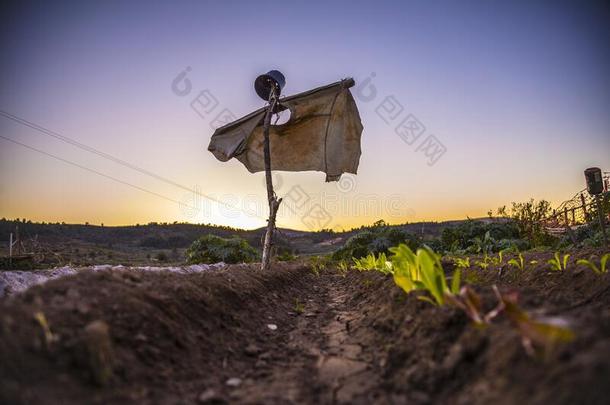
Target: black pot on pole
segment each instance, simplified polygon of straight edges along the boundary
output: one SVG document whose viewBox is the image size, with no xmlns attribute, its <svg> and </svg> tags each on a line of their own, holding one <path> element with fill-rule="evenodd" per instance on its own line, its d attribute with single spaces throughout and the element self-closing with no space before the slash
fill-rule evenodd
<svg viewBox="0 0 610 405">
<path fill-rule="evenodd" d="M 269 101 L 269 97 L 275 84 L 276 90 L 276 95 L 278 98 L 280 94 L 285 85 L 285 77 L 280 71 L 276 70 L 271 70 L 265 74 L 258 76 L 255 81 L 254 86 L 256 92 L 259 97 L 266 101 Z"/>
</svg>

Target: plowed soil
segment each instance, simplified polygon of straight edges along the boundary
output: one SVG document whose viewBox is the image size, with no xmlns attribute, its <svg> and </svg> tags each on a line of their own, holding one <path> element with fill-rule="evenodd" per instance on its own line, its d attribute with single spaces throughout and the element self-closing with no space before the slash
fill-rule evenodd
<svg viewBox="0 0 610 405">
<path fill-rule="evenodd" d="M 606 404 L 610 391 L 610 278 L 572 264 L 565 272 L 549 271 L 546 264 L 530 265 L 524 272 L 502 264 L 485 270 L 472 268 L 466 275 L 489 305 L 495 304 L 490 285 L 495 284 L 503 291 L 518 290 L 522 307 L 534 314 L 563 317 L 576 334 L 576 338 L 542 359 L 527 355 L 514 328 L 501 316 L 490 328 L 474 328 L 463 314 L 449 307 L 438 308 L 398 289 L 389 278 L 377 273 L 351 271 L 345 276 L 330 268 L 314 274 L 304 264 L 274 265 L 270 272 L 261 272 L 256 265 L 237 265 L 199 274 L 146 274 L 121 271 L 87 272 L 46 283 L 0 301 L 0 404 L 102 404 L 117 403 L 170 404 L 229 403 L 262 404 L 320 403 L 403 404 L 516 404 Z M 528 255 L 543 264 L 549 254 Z"/>
</svg>

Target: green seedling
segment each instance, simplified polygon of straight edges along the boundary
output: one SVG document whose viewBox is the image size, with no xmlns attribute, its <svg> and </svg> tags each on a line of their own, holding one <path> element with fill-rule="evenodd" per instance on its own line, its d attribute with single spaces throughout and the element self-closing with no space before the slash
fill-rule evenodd
<svg viewBox="0 0 610 405">
<path fill-rule="evenodd" d="M 310 258 L 309 262 L 309 266 L 311 270 L 316 276 L 320 276 L 320 272 L 329 265 L 329 258 L 327 257 L 314 256 Z"/>
<path fill-rule="evenodd" d="M 445 301 L 445 293 L 449 290 L 446 282 L 445 275 L 438 257 L 434 252 L 424 249 L 418 249 L 417 254 L 417 262 L 419 266 L 419 270 L 420 280 L 413 280 L 417 288 L 428 292 L 433 297 L 421 296 L 418 298 L 439 306 L 444 305 Z M 459 274 L 459 270 L 455 272 Z"/>
<path fill-rule="evenodd" d="M 353 258 L 354 264 L 354 268 L 360 271 L 368 271 L 375 270 L 380 272 L 384 274 L 392 274 L 392 266 L 391 262 L 387 260 L 385 253 L 382 253 L 376 258 L 374 254 L 370 254 L 365 257 L 359 259 L 357 258 Z"/>
<path fill-rule="evenodd" d="M 564 321 L 558 318 L 550 319 L 535 319 L 517 305 L 517 294 L 501 294 L 496 286 L 492 286 L 503 311 L 507 314 L 508 317 L 521 335 L 522 343 L 527 353 L 532 356 L 539 354 L 548 355 L 558 344 L 568 342 L 574 339 L 574 333 L 566 326 Z"/>
<path fill-rule="evenodd" d="M 349 265 L 346 260 L 341 260 L 337 265 L 339 272 L 344 278 L 346 276 L 349 269 Z"/>
<path fill-rule="evenodd" d="M 501 313 L 503 306 L 499 305 L 491 311 L 484 313 L 481 299 L 474 289 L 467 285 L 464 285 L 458 292 L 454 291 L 446 296 L 448 303 L 462 310 L 467 316 L 476 326 L 483 327 L 491 323 L 491 320 Z"/>
<path fill-rule="evenodd" d="M 607 253 L 602 256 L 600 260 L 600 265 L 599 267 L 593 262 L 589 260 L 585 259 L 579 259 L 577 262 L 578 265 L 585 265 L 592 269 L 595 273 L 600 274 L 607 273 L 608 271 L 607 267 L 607 263 L 610 258 L 610 253 Z"/>
<path fill-rule="evenodd" d="M 490 260 L 493 265 L 498 266 L 502 264 L 503 262 L 503 251 L 499 251 L 498 253 L 498 257 L 491 257 Z"/>
<path fill-rule="evenodd" d="M 547 261 L 547 262 L 551 267 L 551 269 L 557 271 L 561 271 L 566 269 L 570 254 L 566 254 L 563 256 L 563 260 L 561 260 L 559 253 L 560 252 L 555 252 L 554 257 L 554 258 Z"/>
<path fill-rule="evenodd" d="M 454 258 L 454 263 L 458 269 L 467 269 L 471 267 L 470 258 L 468 257 L 464 258 Z"/>
<path fill-rule="evenodd" d="M 513 258 L 508 261 L 508 265 L 513 266 L 519 268 L 519 270 L 523 271 L 524 269 L 524 258 L 522 254 L 520 253 L 519 253 L 517 258 Z"/>
<path fill-rule="evenodd" d="M 52 343 L 56 340 L 56 336 L 51 332 L 48 322 L 43 312 L 39 311 L 34 313 L 33 317 L 37 322 L 41 328 L 43 333 L 45 345 L 48 349 Z"/>
<path fill-rule="evenodd" d="M 408 246 L 402 244 L 397 247 L 389 249 L 393 253 L 392 260 L 392 273 L 395 283 L 407 293 L 416 290 L 425 290 L 430 296 L 420 296 L 417 298 L 437 305 L 444 305 L 446 296 L 458 292 L 460 287 L 461 272 L 459 269 L 454 272 L 451 282 L 451 287 L 449 287 L 440 261 L 440 257 L 430 249 L 426 247 L 418 249 L 415 254 Z"/>
<path fill-rule="evenodd" d="M 295 298 L 295 305 L 294 310 L 297 314 L 301 314 L 303 313 L 305 309 L 305 305 L 303 303 L 302 304 L 298 298 Z"/>
<path fill-rule="evenodd" d="M 484 270 L 488 268 L 490 264 L 489 261 L 489 259 L 487 255 L 485 255 L 483 261 L 476 261 L 475 264 L 479 267 Z"/>
</svg>

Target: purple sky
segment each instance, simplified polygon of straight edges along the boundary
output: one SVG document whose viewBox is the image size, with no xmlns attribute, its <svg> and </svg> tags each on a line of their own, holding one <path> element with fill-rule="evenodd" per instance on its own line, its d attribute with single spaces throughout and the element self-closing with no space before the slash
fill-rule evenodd
<svg viewBox="0 0 610 405">
<path fill-rule="evenodd" d="M 172 221 L 217 223 L 250 228 L 264 225 L 267 212 L 263 175 L 250 175 L 238 161 L 220 163 L 206 150 L 215 116 L 225 107 L 238 117 L 264 105 L 251 86 L 256 75 L 277 67 L 288 78 L 284 94 L 293 94 L 349 76 L 370 86 L 353 89 L 364 125 L 359 175 L 325 185 L 323 173 L 280 173 L 276 178 L 278 196 L 292 196 L 296 190 L 307 197 L 305 205 L 280 212 L 278 225 L 302 229 L 324 227 L 347 228 L 383 218 L 390 223 L 484 216 L 488 209 L 534 197 L 558 203 L 585 187 L 582 171 L 591 165 L 610 170 L 610 8 L 602 3 L 560 2 L 390 2 L 155 2 L 73 2 L 4 6 L 0 16 L 0 110 L 80 142 L 80 148 L 0 116 L 0 217 L 27 217 L 34 220 L 120 224 Z M 414 145 L 407 144 L 394 132 L 398 123 L 412 113 L 427 129 Z M 191 108 L 191 102 L 206 89 L 218 100 L 218 108 L 202 117 Z M 447 151 L 432 165 L 417 145 L 433 134 Z M 172 92 L 172 81 L 188 66 L 191 91 L 182 97 Z M 403 111 L 394 119 L 379 108 L 392 101 Z M 103 152 L 116 160 L 87 152 L 83 147 Z M 310 218 L 321 206 L 326 216 Z"/>
</svg>

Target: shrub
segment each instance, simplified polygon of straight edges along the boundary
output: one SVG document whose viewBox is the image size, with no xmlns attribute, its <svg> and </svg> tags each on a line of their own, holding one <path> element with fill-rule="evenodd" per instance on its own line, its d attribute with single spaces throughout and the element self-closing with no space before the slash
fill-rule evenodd
<svg viewBox="0 0 610 405">
<path fill-rule="evenodd" d="M 378 221 L 372 227 L 355 235 L 348 239 L 344 246 L 335 252 L 332 256 L 334 260 L 349 260 L 352 258 L 362 258 L 372 253 L 376 255 L 389 252 L 390 247 L 396 246 L 400 244 L 405 244 L 412 249 L 417 249 L 421 244 L 421 240 L 415 235 L 404 231 L 400 229 L 390 227 L 382 221 Z"/>
<path fill-rule="evenodd" d="M 508 241 L 514 241 L 514 243 L 519 245 L 521 249 L 527 249 L 527 241 L 519 240 L 520 234 L 516 223 L 513 221 L 486 223 L 482 221 L 469 220 L 456 226 L 444 228 L 441 234 L 440 241 L 440 246 L 435 246 L 435 250 L 442 250 L 450 252 L 454 252 L 465 251 L 470 248 L 473 252 L 477 250 L 477 247 L 472 247 L 473 241 L 477 240 L 484 241 L 488 232 L 489 236 L 487 238 L 488 241 L 494 240 L 493 246 L 488 246 L 493 251 L 505 249 L 509 243 Z"/>
<path fill-rule="evenodd" d="M 226 239 L 213 235 L 209 234 L 201 237 L 192 243 L 186 252 L 187 262 L 191 264 L 224 262 L 227 263 L 252 262 L 258 259 L 258 252 L 243 239 L 236 237 Z"/>
<path fill-rule="evenodd" d="M 276 256 L 277 260 L 280 261 L 286 262 L 295 260 L 296 258 L 296 256 L 292 253 L 289 251 L 284 251 L 282 252 Z"/>
<path fill-rule="evenodd" d="M 167 254 L 164 252 L 160 252 L 155 255 L 155 259 L 160 262 L 167 262 L 168 260 Z"/>
<path fill-rule="evenodd" d="M 541 221 L 551 213 L 551 206 L 549 202 L 545 200 L 541 200 L 536 203 L 532 198 L 528 201 L 520 203 L 512 202 L 511 217 L 516 223 L 521 237 L 527 239 L 532 246 L 551 245 L 555 243 L 556 239 L 545 232 Z"/>
</svg>

